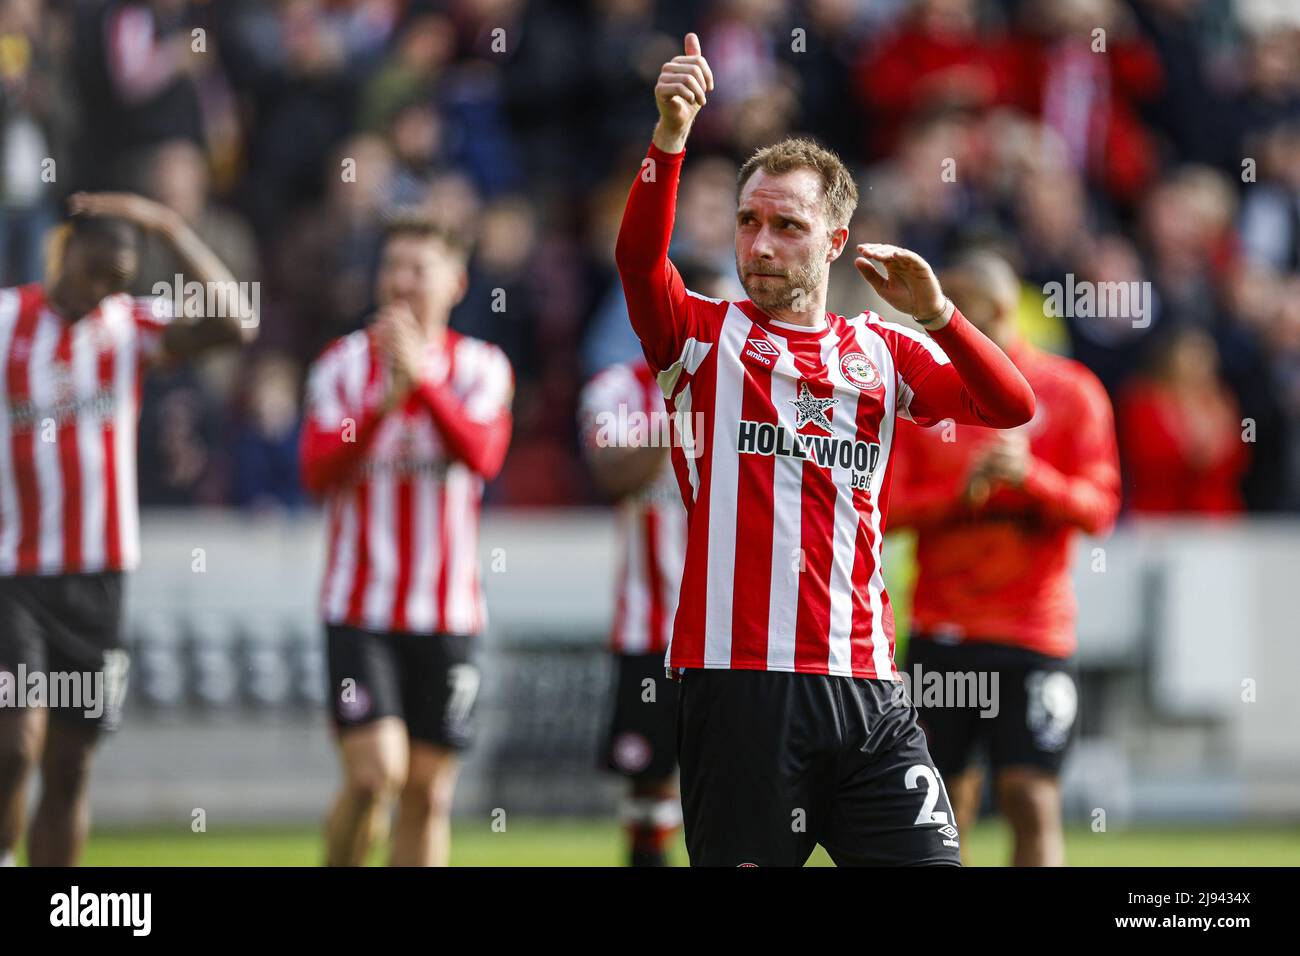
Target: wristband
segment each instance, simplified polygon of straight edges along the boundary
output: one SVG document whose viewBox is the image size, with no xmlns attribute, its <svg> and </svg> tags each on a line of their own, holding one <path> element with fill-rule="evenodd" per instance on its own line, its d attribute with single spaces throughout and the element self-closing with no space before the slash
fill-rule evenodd
<svg viewBox="0 0 1300 956">
<path fill-rule="evenodd" d="M 913 316 L 914 320 L 927 331 L 936 331 L 947 325 L 955 311 L 955 305 L 950 298 L 945 298 L 945 304 L 937 314 L 924 320 L 918 316 Z"/>
</svg>

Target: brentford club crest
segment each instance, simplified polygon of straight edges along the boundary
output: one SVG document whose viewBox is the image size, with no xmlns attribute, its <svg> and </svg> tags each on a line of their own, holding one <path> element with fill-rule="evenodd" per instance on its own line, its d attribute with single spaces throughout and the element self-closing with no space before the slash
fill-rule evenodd
<svg viewBox="0 0 1300 956">
<path fill-rule="evenodd" d="M 852 384 L 861 390 L 868 391 L 879 389 L 882 385 L 882 378 L 877 368 L 865 354 L 855 351 L 842 356 L 840 366 L 843 376 Z"/>
</svg>

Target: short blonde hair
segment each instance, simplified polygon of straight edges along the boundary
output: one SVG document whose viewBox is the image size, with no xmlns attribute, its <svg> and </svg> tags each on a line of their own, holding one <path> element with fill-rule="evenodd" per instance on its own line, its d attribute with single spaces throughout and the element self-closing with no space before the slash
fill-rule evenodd
<svg viewBox="0 0 1300 956">
<path fill-rule="evenodd" d="M 822 183 L 823 201 L 828 222 L 835 229 L 847 227 L 858 202 L 858 189 L 850 172 L 836 153 L 807 138 L 793 137 L 759 149 L 749 158 L 739 172 L 737 185 L 738 195 L 754 172 L 761 169 L 766 173 L 779 175 L 796 169 L 809 168 L 818 173 Z"/>
</svg>

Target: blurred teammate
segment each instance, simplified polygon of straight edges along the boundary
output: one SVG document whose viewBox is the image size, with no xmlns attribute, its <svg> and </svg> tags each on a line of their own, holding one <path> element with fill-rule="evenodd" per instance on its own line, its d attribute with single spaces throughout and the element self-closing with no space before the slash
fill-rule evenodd
<svg viewBox="0 0 1300 956">
<path fill-rule="evenodd" d="M 1037 350 L 1014 333 L 1019 286 L 1010 267 L 998 257 L 980 252 L 943 275 L 944 286 L 969 320 L 1004 350 L 1033 387 L 1038 402 L 1034 418 L 1022 428 L 1002 432 L 952 422 L 928 431 L 901 424 L 897 442 L 897 488 L 891 509 L 891 528 L 916 528 L 918 568 L 907 669 L 935 763 L 947 782 L 960 829 L 967 831 L 978 815 L 982 779 L 973 759 L 976 749 L 987 749 L 998 801 L 1012 828 L 1016 865 L 1059 865 L 1065 863 L 1058 773 L 1075 725 L 1077 693 L 1073 662 L 1075 611 L 1069 565 L 1075 530 L 1097 535 L 1111 527 L 1119 507 L 1120 481 L 1111 408 L 1101 383 L 1079 363 Z M 948 683 L 948 675 L 997 675 L 995 716 L 983 716 L 975 702 L 922 706 L 922 684 L 932 672 Z"/>
<path fill-rule="evenodd" d="M 857 188 L 839 158 L 807 141 L 790 139 L 758 151 L 741 169 L 735 233 L 736 268 L 749 299 L 732 303 L 689 293 L 667 255 L 686 140 L 713 80 L 694 33 L 687 35 L 685 52 L 664 65 L 655 92 L 660 117 L 644 164 L 630 192 L 615 254 L 631 317 L 659 386 L 674 410 L 702 415 L 697 458 L 672 451 L 688 517 L 686 562 L 669 654 L 670 666 L 680 675 L 678 736 L 685 837 L 694 865 L 802 865 L 819 842 L 838 864 L 958 864 L 957 830 L 912 707 L 894 706 L 893 616 L 880 574 L 881 529 L 889 495 L 891 450 L 896 416 L 931 423 L 947 418 L 1001 428 L 1022 424 L 1033 415 L 1033 391 L 1003 354 L 953 308 L 925 261 L 894 246 L 859 245 L 855 266 L 886 302 L 921 321 L 928 335 L 885 324 L 868 312 L 849 319 L 824 310 L 830 265 L 845 249 Z"/>
<path fill-rule="evenodd" d="M 139 397 L 143 372 L 157 363 L 188 358 L 214 347 L 252 341 L 258 320 L 248 297 L 242 297 L 228 269 L 171 210 L 141 197 L 123 193 L 75 194 L 70 201 L 71 219 L 61 229 L 52 282 L 0 290 L 0 569 L 0 671 L 20 694 L 19 670 L 50 675 L 91 675 L 90 692 L 99 698 L 93 707 L 69 706 L 68 700 L 46 702 L 55 706 L 0 706 L 0 861 L 11 862 L 23 823 L 26 777 L 39 761 L 42 793 L 27 838 L 28 858 L 35 865 L 75 865 L 89 831 L 88 774 L 99 731 L 118 725 L 128 666 L 121 635 L 123 577 L 139 560 L 136 466 Z M 172 321 L 173 309 L 167 298 L 133 298 L 125 292 L 136 276 L 141 229 L 170 243 L 185 270 L 184 279 L 221 292 L 230 314 Z"/>
<path fill-rule="evenodd" d="M 471 742 L 471 718 L 479 682 L 473 643 L 486 622 L 477 566 L 478 513 L 484 484 L 501 470 L 510 437 L 513 374 L 505 354 L 494 346 L 448 330 L 450 312 L 467 291 L 467 249 L 451 234 L 430 222 L 399 218 L 387 228 L 376 284 L 377 312 L 368 327 L 332 342 L 310 369 L 301 455 L 304 486 L 327 502 L 329 554 L 320 598 L 328 645 L 331 707 L 343 766 L 343 784 L 327 822 L 327 862 L 332 865 L 362 865 L 373 842 L 385 832 L 394 798 L 399 804 L 390 858 L 392 865 L 447 865 L 450 845 L 450 812 L 460 752 Z"/>
<path fill-rule="evenodd" d="M 680 804 L 675 783 L 676 760 L 675 727 L 677 684 L 664 678 L 664 659 L 678 596 L 685 543 L 685 514 L 669 458 L 667 442 L 654 440 L 667 432 L 659 426 L 666 418 L 663 397 L 646 363 L 640 361 L 612 366 L 595 376 L 581 394 L 580 411 L 583 448 L 595 480 L 610 496 L 620 499 L 619 532 L 622 555 L 612 643 L 617 662 L 614 708 L 604 748 L 605 765 L 629 778 L 631 794 L 623 813 L 632 866 L 666 866 L 666 846 L 680 824 Z"/>
</svg>

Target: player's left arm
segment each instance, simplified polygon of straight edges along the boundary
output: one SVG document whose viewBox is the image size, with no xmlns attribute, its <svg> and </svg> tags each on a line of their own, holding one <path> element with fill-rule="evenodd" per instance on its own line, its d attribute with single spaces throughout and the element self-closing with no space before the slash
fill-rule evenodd
<svg viewBox="0 0 1300 956">
<path fill-rule="evenodd" d="M 187 281 L 197 281 L 207 290 L 219 287 L 226 293 L 219 296 L 205 295 L 205 302 L 216 299 L 225 305 L 220 314 L 204 315 L 192 321 L 171 320 L 162 327 L 160 347 L 151 357 L 161 360 L 188 359 L 214 348 L 251 344 L 257 336 L 259 316 L 243 284 L 238 282 L 225 264 L 172 209 L 139 195 L 124 192 L 76 193 L 68 201 L 72 214 L 114 216 L 129 221 L 146 232 L 157 235 L 170 245 L 180 261 Z"/>
<path fill-rule="evenodd" d="M 905 410 L 917 423 L 930 424 L 948 417 L 961 424 L 1007 429 L 1026 423 L 1033 415 L 1036 404 L 1031 386 L 1002 350 L 965 319 L 943 292 L 931 267 L 918 254 L 892 245 L 861 244 L 855 264 L 864 278 L 889 305 L 914 317 L 940 349 L 935 350 L 916 344 L 894 351 L 898 373 L 909 389 Z M 873 261 L 886 268 L 886 276 L 876 270 Z M 897 336 L 897 342 L 906 343 L 907 336 Z"/>
<path fill-rule="evenodd" d="M 363 460 L 378 434 L 387 409 L 379 406 L 348 407 L 340 381 L 341 367 L 340 344 L 336 341 L 311 366 L 307 381 L 303 419 L 299 447 L 300 476 L 304 488 L 313 496 L 321 498 L 346 485 L 358 463 Z"/>
<path fill-rule="evenodd" d="M 511 402 L 514 390 L 513 371 L 504 353 L 494 346 L 484 346 L 488 351 L 476 381 L 463 397 L 456 394 L 449 381 L 435 382 L 422 379 L 413 391 L 430 412 L 448 453 L 485 479 L 490 480 L 500 473 L 507 452 L 512 430 Z"/>
<path fill-rule="evenodd" d="M 1036 503 L 1039 513 L 1048 520 L 1072 525 L 1091 535 L 1106 533 L 1115 523 L 1121 503 L 1121 481 L 1113 413 L 1109 399 L 1100 383 L 1090 373 L 1079 377 L 1079 399 L 1071 422 L 1075 436 L 1073 460 L 1078 468 L 1071 474 L 1040 458 L 1030 456 L 1019 485 L 1021 491 Z"/>
</svg>

